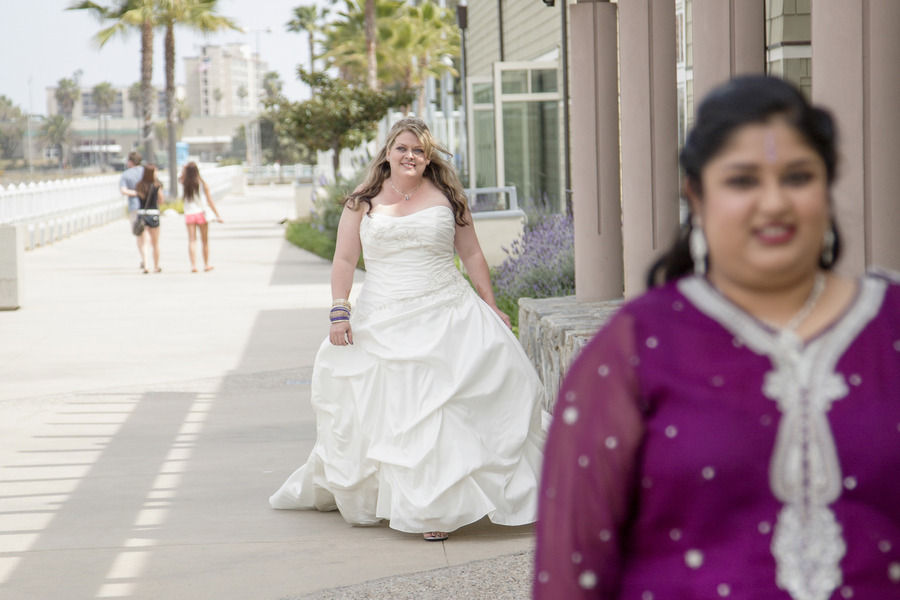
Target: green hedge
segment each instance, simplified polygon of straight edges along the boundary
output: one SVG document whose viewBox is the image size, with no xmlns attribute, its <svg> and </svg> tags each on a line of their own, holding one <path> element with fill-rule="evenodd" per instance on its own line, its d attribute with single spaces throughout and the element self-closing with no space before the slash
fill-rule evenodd
<svg viewBox="0 0 900 600">
<path fill-rule="evenodd" d="M 335 239 L 327 232 L 322 232 L 314 225 L 305 221 L 293 221 L 288 224 L 286 232 L 286 239 L 295 245 L 316 255 L 329 261 L 333 260 L 336 244 Z M 357 264 L 357 268 L 364 270 L 365 268 L 363 258 L 361 255 Z"/>
</svg>

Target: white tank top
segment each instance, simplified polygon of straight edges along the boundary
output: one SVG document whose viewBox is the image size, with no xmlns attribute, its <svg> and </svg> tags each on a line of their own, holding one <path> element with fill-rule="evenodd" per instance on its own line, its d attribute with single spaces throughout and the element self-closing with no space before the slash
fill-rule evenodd
<svg viewBox="0 0 900 600">
<path fill-rule="evenodd" d="M 183 205 L 183 214 L 186 215 L 205 213 L 206 202 L 205 199 L 205 189 L 203 185 L 201 185 L 197 195 L 194 196 L 190 201 L 186 200 Z"/>
</svg>

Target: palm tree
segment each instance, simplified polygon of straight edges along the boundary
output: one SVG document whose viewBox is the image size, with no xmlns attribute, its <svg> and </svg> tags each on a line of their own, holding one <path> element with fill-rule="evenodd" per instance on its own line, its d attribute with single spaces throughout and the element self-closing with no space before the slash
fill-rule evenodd
<svg viewBox="0 0 900 600">
<path fill-rule="evenodd" d="M 191 112 L 191 108 L 185 99 L 181 98 L 176 101 L 176 116 L 178 127 L 178 138 L 182 137 L 184 123 L 190 116 Z"/>
<path fill-rule="evenodd" d="M 308 39 L 310 62 L 310 72 L 315 73 L 315 45 L 314 34 L 318 28 L 317 23 L 320 19 L 325 17 L 328 11 L 326 8 L 320 12 L 315 5 L 299 6 L 294 8 L 294 17 L 285 25 L 288 32 L 306 32 Z"/>
<path fill-rule="evenodd" d="M 110 82 L 101 82 L 93 87 L 92 92 L 92 98 L 98 113 L 98 133 L 100 128 L 101 118 L 103 122 L 104 128 L 101 145 L 106 146 L 107 135 L 106 118 L 110 108 L 115 101 L 117 93 Z M 108 157 L 107 150 L 101 150 L 102 158 L 102 165 L 108 164 Z"/>
<path fill-rule="evenodd" d="M 274 102 L 281 93 L 283 86 L 278 73 L 275 71 L 269 71 L 264 75 L 263 82 L 263 87 L 267 101 Z"/>
<path fill-rule="evenodd" d="M 63 78 L 58 81 L 57 87 L 55 93 L 55 97 L 61 114 L 71 119 L 74 109 L 75 104 L 79 98 L 80 90 L 75 80 L 70 78 Z"/>
<path fill-rule="evenodd" d="M 240 101 L 240 105 L 239 109 L 242 109 L 244 104 L 244 99 L 248 97 L 249 93 L 245 85 L 240 85 L 236 91 L 236 95 L 237 95 Z"/>
<path fill-rule="evenodd" d="M 21 108 L 15 105 L 11 99 L 4 95 L 0 95 L 0 158 L 11 159 L 16 155 L 28 128 L 27 120 L 31 117 L 23 112 Z M 23 148 L 23 155 L 28 155 Z M 25 143 L 30 145 L 30 139 Z"/>
<path fill-rule="evenodd" d="M 128 99 L 132 104 L 134 112 L 138 119 L 137 131 L 140 131 L 141 127 L 140 105 L 141 99 L 141 82 L 138 81 L 132 84 L 128 89 L 128 94 L 127 92 Z"/>
<path fill-rule="evenodd" d="M 71 128 L 71 119 L 65 115 L 57 114 L 46 118 L 43 122 L 39 130 L 39 138 L 45 143 L 50 146 L 58 149 L 59 163 L 60 170 L 62 170 L 66 157 L 68 148 L 73 140 L 73 136 Z"/>
<path fill-rule="evenodd" d="M 411 78 L 410 85 L 419 85 L 419 99 L 418 103 L 419 117 L 423 116 L 426 99 L 424 81 L 430 77 L 439 77 L 445 72 L 458 75 L 452 65 L 447 65 L 440 59 L 444 56 L 458 56 L 460 49 L 460 37 L 453 12 L 438 6 L 431 0 L 426 0 L 417 6 L 408 6 L 406 15 L 402 20 L 404 26 L 410 29 L 408 51 Z M 395 35 L 394 40 L 399 44 L 393 47 L 400 56 L 401 36 Z M 398 28 L 393 33 L 399 34 Z"/>
<path fill-rule="evenodd" d="M 144 154 L 148 162 L 154 161 L 152 110 L 153 38 L 158 16 L 158 0 L 118 0 L 110 7 L 106 7 L 89 0 L 83 0 L 70 5 L 67 10 L 90 10 L 102 20 L 112 20 L 114 24 L 98 32 L 94 38 L 100 48 L 116 35 L 127 35 L 135 28 L 139 29 L 141 36 L 141 88 L 142 138 Z"/>
<path fill-rule="evenodd" d="M 215 88 L 213 91 L 213 98 L 216 104 L 216 117 L 220 114 L 219 106 L 221 101 L 224 97 L 224 94 L 220 88 Z"/>
<path fill-rule="evenodd" d="M 378 79 L 376 49 L 376 23 L 375 0 L 365 0 L 364 20 L 365 26 L 365 38 L 367 62 L 367 84 L 370 90 L 378 90 Z"/>
<path fill-rule="evenodd" d="M 350 82 L 369 85 L 369 52 L 365 41 L 366 29 L 365 0 L 346 0 L 346 9 L 338 13 L 338 19 L 331 22 L 325 31 L 326 39 L 324 45 L 328 50 L 320 56 L 326 60 L 329 67 L 336 67 L 341 77 Z M 404 6 L 403 0 L 375 0 L 375 32 L 378 40 L 374 46 L 376 52 L 377 78 L 381 81 L 392 81 L 395 70 L 389 67 L 393 62 L 392 57 L 384 52 L 384 44 L 390 38 L 393 28 L 397 25 Z"/>
<path fill-rule="evenodd" d="M 166 117 L 168 138 L 168 159 L 170 175 L 170 195 L 177 198 L 176 159 L 176 141 L 177 119 L 175 96 L 175 48 L 174 27 L 180 25 L 206 33 L 229 29 L 242 31 L 232 20 L 216 14 L 218 0 L 157 0 L 159 5 L 159 16 L 158 21 L 165 30 L 165 42 Z"/>
</svg>

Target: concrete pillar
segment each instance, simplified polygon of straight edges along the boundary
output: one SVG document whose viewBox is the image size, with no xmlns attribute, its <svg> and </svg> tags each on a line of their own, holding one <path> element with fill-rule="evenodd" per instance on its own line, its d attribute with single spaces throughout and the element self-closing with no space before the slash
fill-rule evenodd
<svg viewBox="0 0 900 600">
<path fill-rule="evenodd" d="M 895 0 L 864 0 L 857 2 L 838 0 L 816 0 L 812 16 L 812 100 L 830 109 L 837 119 L 840 144 L 839 178 L 834 189 L 835 206 L 844 241 L 844 252 L 840 268 L 845 274 L 859 274 L 872 265 L 900 271 L 900 204 L 896 199 L 900 178 L 897 160 L 900 155 L 900 112 L 896 107 L 896 100 L 900 95 L 900 70 L 896 67 L 900 61 L 900 3 Z"/>
<path fill-rule="evenodd" d="M 619 3 L 620 60 L 621 64 L 622 178 L 625 297 L 631 297 L 643 292 L 646 269 L 674 240 L 678 229 L 679 197 L 677 159 L 677 126 L 675 8 L 673 0 L 627 0 Z"/>
<path fill-rule="evenodd" d="M 693 73 L 695 108 L 710 90 L 734 76 L 752 74 L 764 74 L 766 62 L 765 47 L 765 4 L 758 0 L 693 0 Z"/>
<path fill-rule="evenodd" d="M 571 60 L 571 79 L 572 135 L 572 171 L 575 255 L 576 298 L 580 302 L 591 302 L 621 298 L 624 290 L 619 159 L 617 45 L 617 5 L 606 2 L 581 2 L 570 7 L 571 44 L 574 49 Z"/>
<path fill-rule="evenodd" d="M 25 251 L 25 246 L 19 228 L 15 225 L 0 226 L 0 310 L 14 310 L 20 308 L 23 292 L 24 267 L 23 260 L 23 255 Z"/>
</svg>

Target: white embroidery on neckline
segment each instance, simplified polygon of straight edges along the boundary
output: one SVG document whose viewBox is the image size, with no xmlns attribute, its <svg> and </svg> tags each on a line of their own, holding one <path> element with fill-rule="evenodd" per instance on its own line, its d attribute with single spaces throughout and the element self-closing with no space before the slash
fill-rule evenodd
<svg viewBox="0 0 900 600">
<path fill-rule="evenodd" d="M 877 314 L 883 302 L 887 283 L 874 277 L 862 278 L 859 294 L 847 312 L 829 329 L 805 344 L 795 336 L 784 336 L 768 328 L 723 296 L 704 278 L 692 276 L 678 281 L 678 289 L 699 310 L 717 322 L 757 354 L 770 357 L 773 368 L 764 377 L 763 394 L 777 403 L 782 416 L 770 465 L 770 486 L 773 493 L 783 504 L 774 529 L 771 549 L 777 565 L 776 584 L 795 600 L 827 600 L 842 583 L 841 560 L 847 550 L 841 527 L 829 507 L 842 493 L 842 472 L 827 415 L 833 402 L 847 396 L 848 388 L 843 376 L 835 370 L 837 362 L 860 332 Z"/>
</svg>

